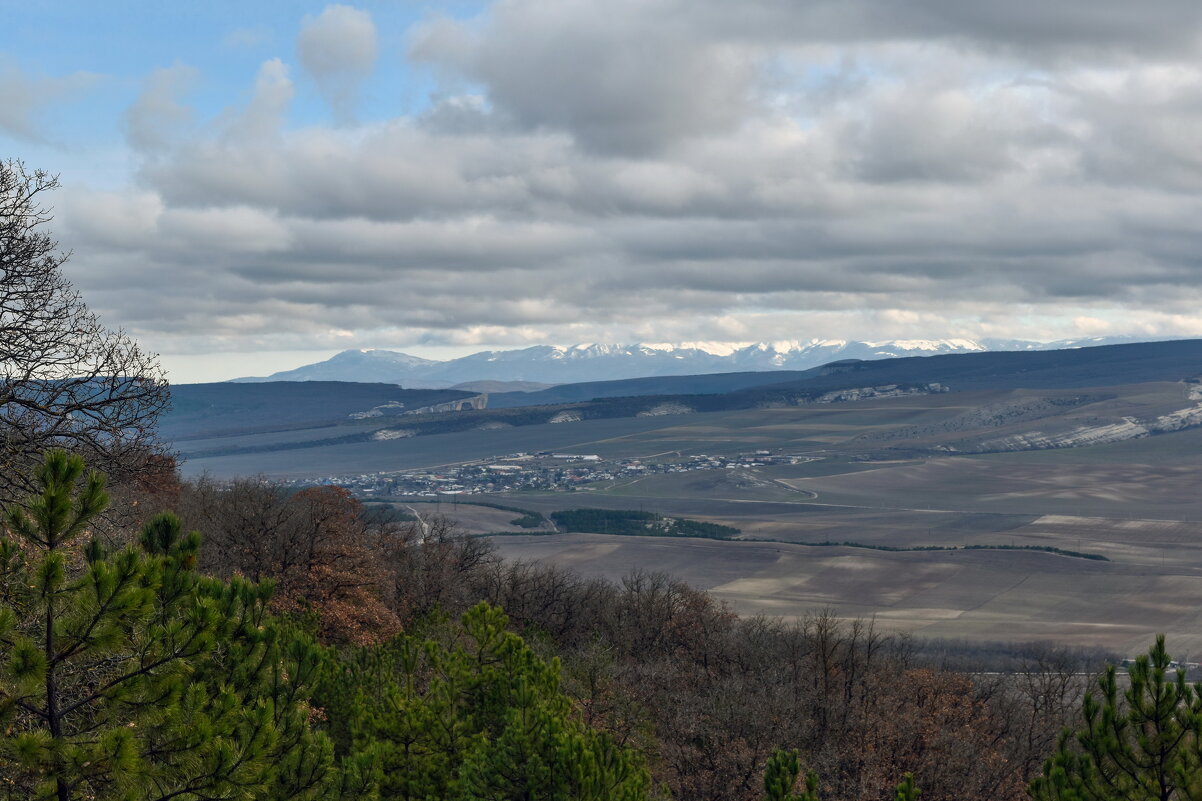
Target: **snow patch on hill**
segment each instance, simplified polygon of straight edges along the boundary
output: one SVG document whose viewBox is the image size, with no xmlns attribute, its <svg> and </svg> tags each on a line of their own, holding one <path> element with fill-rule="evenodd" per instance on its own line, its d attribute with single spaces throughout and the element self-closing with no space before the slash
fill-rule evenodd
<svg viewBox="0 0 1202 801">
<path fill-rule="evenodd" d="M 646 377 L 692 375 L 747 371 L 804 370 L 839 360 L 856 359 L 863 360 L 1005 350 L 1042 350 L 1103 344 L 1099 341 L 1074 340 L 1057 343 L 1038 343 L 1009 340 L 978 341 L 965 338 L 854 341 L 822 338 L 798 339 L 751 342 L 694 341 L 675 343 L 658 342 L 618 344 L 588 342 L 571 345 L 540 345 L 514 350 L 484 351 L 448 361 L 434 361 L 398 352 L 371 348 L 345 351 L 326 361 L 259 378 L 237 379 L 241 381 L 349 381 L 395 383 L 411 388 L 443 388 L 469 381 L 523 381 L 557 384 Z"/>
<path fill-rule="evenodd" d="M 1202 403 L 1147 420 L 1141 420 L 1135 417 L 1124 417 L 1117 421 L 1089 426 L 1079 426 L 1067 431 L 1047 433 L 1035 431 L 982 441 L 977 448 L 965 449 L 950 446 L 940 446 L 940 450 L 951 452 L 990 452 L 1072 448 L 1104 444 L 1140 438 L 1202 426 Z"/>
<path fill-rule="evenodd" d="M 636 417 L 646 417 L 672 415 L 687 414 L 692 413 L 696 410 L 688 406 L 680 403 L 669 402 L 656 405 L 651 408 L 637 413 Z"/>
<path fill-rule="evenodd" d="M 417 432 L 411 429 L 381 429 L 376 431 L 371 435 L 371 439 L 377 441 L 384 441 L 415 437 Z"/>
</svg>

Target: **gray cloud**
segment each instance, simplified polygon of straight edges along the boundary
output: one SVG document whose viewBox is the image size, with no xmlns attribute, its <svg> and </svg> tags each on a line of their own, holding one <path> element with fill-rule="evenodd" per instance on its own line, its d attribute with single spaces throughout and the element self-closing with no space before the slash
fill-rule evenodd
<svg viewBox="0 0 1202 801">
<path fill-rule="evenodd" d="M 76 190 L 64 198 L 62 240 L 77 251 L 70 270 L 93 304 L 162 350 L 329 348 L 427 343 L 921 336 L 1064 336 L 1087 333 L 1202 333 L 1201 160 L 1191 134 L 1202 126 L 1202 62 L 1196 57 L 1202 11 L 1189 4 L 980 4 L 942 0 L 813 2 L 642 0 L 540 2 L 501 0 L 479 21 L 432 21 L 412 33 L 408 54 L 443 71 L 435 100 L 421 114 L 347 127 L 288 130 L 283 122 L 294 89 L 283 61 L 264 63 L 249 103 L 187 133 L 157 136 L 155 109 L 177 103 L 174 84 L 149 81 L 137 112 L 156 155 L 143 163 L 135 188 L 105 193 Z M 337 26 L 309 21 L 325 37 Z"/>
<path fill-rule="evenodd" d="M 1133 56 L 1173 57 L 1197 51 L 1202 9 L 1188 0 L 1152 0 L 1137 4 L 1090 0 L 1060 0 L 1055 3 L 1027 0 L 1000 3 L 953 0 L 815 0 L 801 4 L 787 0 L 751 0 L 733 5 L 719 0 L 671 0 L 672 10 L 699 29 L 754 41 L 846 43 L 917 41 L 957 41 L 976 47 L 1006 50 L 1039 59 L 1123 59 Z"/>
<path fill-rule="evenodd" d="M 19 139 L 41 141 L 45 138 L 39 123 L 39 116 L 46 109 L 54 104 L 68 100 L 95 84 L 99 76 L 82 72 L 60 77 L 31 74 L 17 66 L 4 60 L 0 53 L 0 131 Z"/>
<path fill-rule="evenodd" d="M 280 59 L 271 59 L 261 65 L 256 78 L 251 99 L 245 107 L 228 111 L 223 120 L 221 145 L 229 152 L 243 152 L 271 144 L 277 137 L 294 93 L 294 88 L 287 66 Z"/>
<path fill-rule="evenodd" d="M 346 5 L 330 4 L 316 17 L 306 17 L 297 40 L 297 52 L 301 65 L 316 82 L 327 100 L 342 120 L 353 119 L 358 97 L 359 84 L 373 69 L 377 56 L 377 35 L 375 25 L 369 13 Z"/>
<path fill-rule="evenodd" d="M 1202 54 L 1202 7 L 1187 0 L 1156 0 L 1142 5 L 1092 1 L 987 3 L 956 0 L 751 0 L 734 4 L 723 0 L 571 0 L 550 4 L 534 0 L 505 0 L 475 21 L 436 20 L 414 33 L 410 55 L 487 87 L 490 100 L 513 120 L 530 127 L 569 131 L 581 144 L 603 153 L 654 154 L 682 140 L 729 132 L 770 101 L 772 66 L 782 51 L 813 46 L 936 45 L 976 58 L 989 54 L 1017 61 L 1009 69 L 1045 69 L 1054 64 L 1130 64 L 1132 59 L 1170 60 Z"/>
<path fill-rule="evenodd" d="M 180 97 L 185 94 L 198 77 L 198 70 L 187 65 L 177 64 L 171 67 L 156 69 L 146 79 L 141 93 L 125 113 L 124 127 L 127 139 L 136 150 L 147 152 L 163 151 L 172 147 L 180 140 L 181 134 L 193 120 L 193 113 L 190 107 L 180 102 Z"/>
<path fill-rule="evenodd" d="M 512 2 L 499 4 L 479 30 L 445 20 L 430 25 L 416 35 L 410 52 L 413 58 L 445 65 L 488 87 L 491 100 L 525 126 L 570 130 L 583 145 L 605 152 L 645 153 L 686 138 L 724 132 L 737 127 L 748 105 L 754 66 L 749 53 L 734 44 L 700 39 L 652 2 L 641 9 L 631 2 L 597 3 L 590 0 L 564 0 L 558 3 Z"/>
</svg>

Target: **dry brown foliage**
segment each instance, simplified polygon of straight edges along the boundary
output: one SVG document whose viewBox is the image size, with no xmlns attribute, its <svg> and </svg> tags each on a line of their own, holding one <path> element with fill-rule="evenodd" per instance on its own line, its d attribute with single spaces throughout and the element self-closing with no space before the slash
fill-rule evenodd
<svg viewBox="0 0 1202 801">
<path fill-rule="evenodd" d="M 392 576 L 382 556 L 388 551 L 394 532 L 369 520 L 361 504 L 341 487 L 321 487 L 292 492 L 263 480 L 243 479 L 222 487 L 204 479 L 187 486 L 181 500 L 185 521 L 204 535 L 201 567 L 220 578 L 239 573 L 255 581 L 268 580 L 275 582 L 274 609 L 284 613 L 313 612 L 317 616 L 320 637 L 324 642 L 367 644 L 381 641 L 400 631 L 401 623 L 391 604 Z"/>
</svg>

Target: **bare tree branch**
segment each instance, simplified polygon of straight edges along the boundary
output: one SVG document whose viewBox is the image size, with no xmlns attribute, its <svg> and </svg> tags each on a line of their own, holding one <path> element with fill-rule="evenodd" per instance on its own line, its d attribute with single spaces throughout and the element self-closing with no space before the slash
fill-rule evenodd
<svg viewBox="0 0 1202 801">
<path fill-rule="evenodd" d="M 53 219 L 41 196 L 58 187 L 58 178 L 39 170 L 30 172 L 20 161 L 0 162 L 0 501 L 10 501 L 30 488 L 13 485 L 49 447 L 65 447 L 82 455 L 91 465 L 108 473 L 116 481 L 134 478 L 161 465 L 166 450 L 157 437 L 156 420 L 169 404 L 168 383 L 156 355 L 143 352 L 126 333 L 105 328 L 60 270 L 70 253 L 62 252 L 45 227 Z"/>
</svg>

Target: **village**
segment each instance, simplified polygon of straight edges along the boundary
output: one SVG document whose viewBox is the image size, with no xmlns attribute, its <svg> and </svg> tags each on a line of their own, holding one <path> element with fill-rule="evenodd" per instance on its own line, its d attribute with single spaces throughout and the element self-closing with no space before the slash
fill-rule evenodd
<svg viewBox="0 0 1202 801">
<path fill-rule="evenodd" d="M 467 462 L 423 470 L 391 471 L 363 474 L 338 475 L 293 480 L 291 486 L 337 485 L 345 487 L 363 498 L 406 496 L 428 497 L 485 494 L 529 490 L 570 492 L 590 483 L 656 474 L 757 467 L 770 465 L 795 464 L 812 460 L 816 457 L 760 450 L 750 453 L 731 455 L 683 455 L 673 452 L 640 459 L 630 458 L 606 459 L 596 454 L 546 452 L 528 453 L 520 452 L 497 458 Z"/>
</svg>

